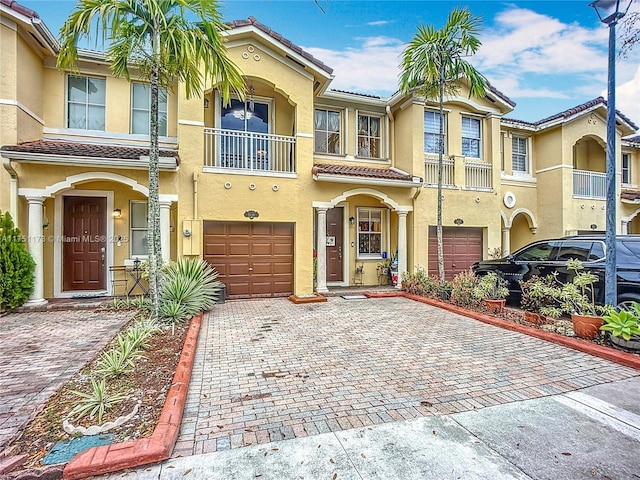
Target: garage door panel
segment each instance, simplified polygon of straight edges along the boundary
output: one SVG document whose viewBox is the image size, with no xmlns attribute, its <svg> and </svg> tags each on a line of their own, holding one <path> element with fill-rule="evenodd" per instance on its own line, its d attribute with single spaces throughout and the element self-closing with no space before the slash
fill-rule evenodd
<svg viewBox="0 0 640 480">
<path fill-rule="evenodd" d="M 205 260 L 215 266 L 219 274 L 219 280 L 227 284 L 227 293 L 230 297 L 273 296 L 287 295 L 293 293 L 293 224 L 238 222 L 222 222 L 204 221 L 204 230 L 207 234 L 204 239 Z"/>
<path fill-rule="evenodd" d="M 456 275 L 461 272 L 466 271 L 477 261 L 482 259 L 483 246 L 482 237 L 482 228 L 452 227 L 443 227 L 443 248 L 445 275 L 445 279 L 450 280 Z M 438 275 L 437 246 L 436 227 L 429 227 L 429 244 L 428 267 L 430 275 Z"/>
</svg>

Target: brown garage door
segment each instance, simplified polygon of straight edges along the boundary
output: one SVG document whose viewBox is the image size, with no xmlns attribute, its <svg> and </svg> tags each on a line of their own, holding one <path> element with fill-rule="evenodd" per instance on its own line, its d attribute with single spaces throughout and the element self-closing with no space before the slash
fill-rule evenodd
<svg viewBox="0 0 640 480">
<path fill-rule="evenodd" d="M 289 223 L 261 223 L 204 221 L 204 258 L 219 271 L 219 280 L 227 284 L 227 296 L 238 298 L 287 296 L 293 293 L 293 247 L 294 225 Z"/>
<path fill-rule="evenodd" d="M 459 273 L 467 270 L 477 261 L 482 260 L 483 252 L 482 237 L 482 228 L 448 227 L 443 227 L 443 251 L 444 257 L 445 279 L 450 280 Z M 429 244 L 428 267 L 430 275 L 438 275 L 437 247 L 437 235 L 435 225 L 429 228 Z"/>
</svg>

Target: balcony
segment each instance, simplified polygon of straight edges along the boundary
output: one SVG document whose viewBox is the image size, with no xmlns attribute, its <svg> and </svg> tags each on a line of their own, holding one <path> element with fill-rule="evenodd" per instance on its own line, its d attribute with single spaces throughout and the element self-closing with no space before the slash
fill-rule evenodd
<svg viewBox="0 0 640 480">
<path fill-rule="evenodd" d="M 442 184 L 443 188 L 459 188 L 455 185 L 463 184 L 463 189 L 470 190 L 481 190 L 492 191 L 492 164 L 474 160 L 470 160 L 459 156 L 456 156 L 443 158 Z M 438 158 L 431 155 L 425 155 L 425 186 L 436 186 L 438 183 Z M 456 168 L 459 176 L 464 174 L 464 178 L 458 178 L 456 184 Z"/>
<path fill-rule="evenodd" d="M 238 173 L 263 173 L 286 174 L 295 173 L 295 137 L 271 134 L 212 128 L 204 128 L 205 151 L 204 166 L 231 171 Z"/>
<path fill-rule="evenodd" d="M 577 198 L 599 199 L 604 200 L 606 196 L 606 174 L 598 172 L 579 170 L 573 170 L 573 196 Z"/>
</svg>

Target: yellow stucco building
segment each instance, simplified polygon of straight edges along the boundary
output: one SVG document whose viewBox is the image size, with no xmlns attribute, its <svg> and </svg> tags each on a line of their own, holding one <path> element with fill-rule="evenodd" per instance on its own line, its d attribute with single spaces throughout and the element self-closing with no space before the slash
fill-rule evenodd
<svg viewBox="0 0 640 480">
<path fill-rule="evenodd" d="M 229 55 L 244 74 L 248 97 L 223 106 L 215 85 L 209 85 L 199 98 L 187 99 L 181 83 L 163 91 L 160 108 L 161 128 L 160 192 L 162 255 L 165 260 L 188 256 L 202 257 L 216 266 L 232 297 L 307 295 L 336 286 L 385 282 L 377 266 L 393 256 L 399 273 L 420 266 L 436 272 L 435 240 L 439 114 L 434 102 L 400 93 L 382 98 L 331 89 L 332 69 L 251 17 L 231 24 L 226 34 Z M 79 72 L 65 73 L 55 68 L 59 45 L 36 13 L 10 1 L 0 3 L 0 146 L 0 211 L 9 211 L 26 237 L 36 264 L 36 288 L 29 302 L 42 304 L 46 298 L 128 293 L 114 276 L 146 255 L 149 90 L 143 81 L 113 78 L 102 54 L 89 51 L 80 52 Z M 535 239 L 604 230 L 604 169 L 607 107 L 602 97 L 535 123 L 504 118 L 516 105 L 503 93 L 492 88 L 483 99 L 469 99 L 465 93 L 446 99 L 443 184 L 445 269 L 449 278 L 495 250 L 507 253 Z M 640 171 L 640 140 L 633 122 L 620 113 L 617 118 L 618 233 L 640 233 Z"/>
</svg>

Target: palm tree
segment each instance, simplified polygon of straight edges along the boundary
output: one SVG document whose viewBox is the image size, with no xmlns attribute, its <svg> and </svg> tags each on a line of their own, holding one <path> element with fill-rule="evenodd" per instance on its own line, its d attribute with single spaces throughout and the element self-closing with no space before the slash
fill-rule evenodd
<svg viewBox="0 0 640 480">
<path fill-rule="evenodd" d="M 463 83 L 468 83 L 470 96 L 483 97 L 488 87 L 488 82 L 465 58 L 475 53 L 482 43 L 475 36 L 479 30 L 480 18 L 472 16 L 466 8 L 456 8 L 449 14 L 446 24 L 438 31 L 432 26 L 419 25 L 417 32 L 403 53 L 401 66 L 400 88 L 403 93 L 415 93 L 427 99 L 439 99 L 439 134 L 440 144 L 438 150 L 437 226 L 437 249 L 439 278 L 442 285 L 445 281 L 442 236 L 442 179 L 444 146 L 442 142 L 444 135 L 444 95 L 457 95 Z"/>
<path fill-rule="evenodd" d="M 162 260 L 160 237 L 158 113 L 160 85 L 169 88 L 176 80 L 184 84 L 187 97 L 200 96 L 203 90 L 205 77 L 210 77 L 217 83 L 224 102 L 229 103 L 232 91 L 244 98 L 244 83 L 241 73 L 228 57 L 221 31 L 225 28 L 216 1 L 188 0 L 78 0 L 78 4 L 60 30 L 61 48 L 57 62 L 59 69 L 77 69 L 78 52 L 77 45 L 81 38 L 90 38 L 93 30 L 101 35 L 102 41 L 108 43 L 106 57 L 115 76 L 130 79 L 130 69 L 149 81 L 151 98 L 150 120 L 148 228 L 149 289 L 154 312 L 158 314 L 158 297 Z"/>
</svg>

